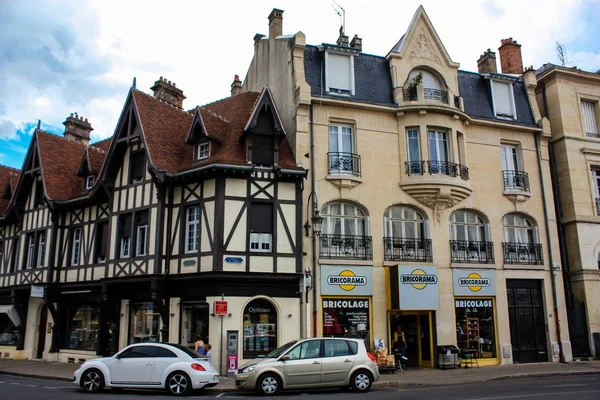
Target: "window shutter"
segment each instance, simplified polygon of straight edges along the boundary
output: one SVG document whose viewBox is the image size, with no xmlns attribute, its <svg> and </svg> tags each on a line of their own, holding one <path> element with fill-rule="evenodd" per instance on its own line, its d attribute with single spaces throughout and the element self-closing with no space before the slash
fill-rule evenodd
<svg viewBox="0 0 600 400">
<path fill-rule="evenodd" d="M 130 214 L 126 214 L 121 216 L 120 235 L 122 237 L 124 236 L 129 237 L 131 236 L 132 220 L 132 215 Z"/>
<path fill-rule="evenodd" d="M 97 252 L 97 257 L 106 257 L 107 253 L 108 231 L 108 222 L 100 222 L 97 226 L 97 234 L 96 238 L 97 242 L 96 244 Z"/>
<path fill-rule="evenodd" d="M 273 233 L 273 204 L 269 203 L 252 203 L 250 207 L 249 213 L 250 221 L 250 231 L 258 233 Z"/>
<path fill-rule="evenodd" d="M 274 159 L 274 135 L 264 135 L 255 133 L 252 138 L 252 160 L 253 164 L 260 165 L 273 165 Z"/>
<path fill-rule="evenodd" d="M 139 225 L 144 224 L 148 224 L 148 212 L 149 211 L 145 210 L 136 213 L 136 224 Z"/>
<path fill-rule="evenodd" d="M 138 151 L 140 152 L 135 152 L 131 154 L 130 163 L 130 183 L 133 182 L 142 180 L 144 178 L 145 162 L 145 155 L 143 151 Z"/>
<path fill-rule="evenodd" d="M 350 68 L 351 64 L 350 60 L 350 56 L 332 54 L 328 54 L 326 67 L 327 71 L 327 82 L 328 90 L 333 89 L 338 89 L 351 91 L 352 87 L 351 82 L 351 73 Z"/>
<path fill-rule="evenodd" d="M 512 97 L 511 95 L 512 87 L 510 84 L 503 82 L 492 81 L 494 98 L 494 106 L 496 115 L 503 114 L 510 116 L 514 116 L 512 109 Z"/>
<path fill-rule="evenodd" d="M 586 135 L 596 135 L 598 134 L 594 103 L 587 101 L 582 101 L 582 105 L 584 121 L 584 129 Z"/>
</svg>

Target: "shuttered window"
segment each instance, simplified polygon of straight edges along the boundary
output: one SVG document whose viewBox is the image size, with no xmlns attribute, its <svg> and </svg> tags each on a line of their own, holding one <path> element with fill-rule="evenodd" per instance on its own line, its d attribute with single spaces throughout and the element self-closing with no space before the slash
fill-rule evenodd
<svg viewBox="0 0 600 400">
<path fill-rule="evenodd" d="M 354 84 L 353 61 L 352 56 L 327 53 L 326 64 L 326 79 L 327 91 L 338 94 L 354 95 Z"/>
<path fill-rule="evenodd" d="M 272 247 L 273 219 L 273 204 L 269 203 L 257 203 L 259 202 L 251 204 L 249 212 L 250 224 L 250 251 L 266 252 L 270 252 Z"/>
<path fill-rule="evenodd" d="M 252 138 L 252 163 L 256 165 L 263 166 L 272 166 L 274 162 L 274 136 L 270 134 L 265 135 L 261 134 L 254 134 Z"/>
<path fill-rule="evenodd" d="M 120 233 L 119 237 L 120 241 L 120 248 L 119 253 L 121 258 L 128 257 L 130 256 L 131 237 L 132 223 L 132 214 L 126 214 L 120 216 Z"/>
<path fill-rule="evenodd" d="M 108 222 L 100 222 L 96 224 L 95 253 L 95 262 L 98 263 L 106 262 L 108 239 Z"/>
<path fill-rule="evenodd" d="M 510 118 L 515 118 L 515 113 L 513 107 L 513 96 L 512 85 L 506 82 L 492 81 L 493 97 L 493 102 L 495 115 L 499 117 Z"/>
<path fill-rule="evenodd" d="M 129 184 L 139 182 L 143 180 L 145 173 L 145 155 L 143 151 L 139 151 L 137 152 L 133 152 L 130 157 L 130 171 Z"/>
<path fill-rule="evenodd" d="M 598 137 L 598 129 L 595 108 L 595 103 L 588 101 L 582 101 L 581 104 L 582 104 L 583 116 L 584 129 L 586 136 L 594 137 Z"/>
<path fill-rule="evenodd" d="M 143 256 L 147 255 L 148 251 L 148 235 L 149 231 L 148 226 L 148 210 L 136 212 L 136 256 Z"/>
</svg>

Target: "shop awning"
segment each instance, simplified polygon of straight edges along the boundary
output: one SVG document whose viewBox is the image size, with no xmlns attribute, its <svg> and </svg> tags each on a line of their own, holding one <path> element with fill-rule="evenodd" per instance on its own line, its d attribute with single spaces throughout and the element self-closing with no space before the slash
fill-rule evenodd
<svg viewBox="0 0 600 400">
<path fill-rule="evenodd" d="M 0 313 L 5 313 L 16 327 L 20 326 L 20 319 L 18 314 L 14 306 L 12 305 L 0 305 Z"/>
</svg>

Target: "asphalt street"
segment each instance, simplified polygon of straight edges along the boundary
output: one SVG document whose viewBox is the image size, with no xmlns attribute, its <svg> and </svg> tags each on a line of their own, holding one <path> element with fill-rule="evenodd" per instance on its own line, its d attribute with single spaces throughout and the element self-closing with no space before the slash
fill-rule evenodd
<svg viewBox="0 0 600 400">
<path fill-rule="evenodd" d="M 548 400 L 559 399 L 596 400 L 600 398 L 600 375 L 586 375 L 584 376 L 568 376 L 527 379 L 510 379 L 463 385 L 433 386 L 410 386 L 394 388 L 375 388 L 366 395 L 344 391 L 290 392 L 273 397 L 273 399 L 290 399 L 300 396 L 317 400 L 344 400 L 351 398 L 358 400 L 366 397 L 370 399 L 383 400 L 440 399 L 480 400 L 539 399 Z M 144 399 L 170 399 L 174 398 L 160 391 L 148 391 L 126 390 L 118 393 L 107 390 L 99 394 L 88 395 L 75 386 L 66 382 L 25 378 L 6 375 L 0 375 L 0 400 L 65 400 L 86 398 L 91 400 Z M 250 393 L 227 392 L 221 393 L 199 392 L 194 394 L 189 398 L 248 399 L 257 399 L 261 397 Z"/>
</svg>

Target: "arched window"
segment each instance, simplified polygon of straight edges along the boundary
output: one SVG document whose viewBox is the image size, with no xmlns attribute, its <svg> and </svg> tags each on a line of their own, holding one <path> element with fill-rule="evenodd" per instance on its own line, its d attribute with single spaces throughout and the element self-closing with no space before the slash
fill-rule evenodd
<svg viewBox="0 0 600 400">
<path fill-rule="evenodd" d="M 269 301 L 265 299 L 256 299 L 249 302 L 244 310 L 243 333 L 243 356 L 245 359 L 254 358 L 265 355 L 277 348 L 277 311 L 274 305 Z"/>
<path fill-rule="evenodd" d="M 407 82 L 407 84 L 419 82 L 420 81 L 421 85 L 425 88 L 444 90 L 445 86 L 438 77 L 431 72 L 423 69 L 414 69 L 409 75 Z"/>
<path fill-rule="evenodd" d="M 451 226 L 451 262 L 478 263 L 494 263 L 493 248 L 493 244 L 489 241 L 488 226 L 481 216 L 474 212 L 464 210 L 460 210 L 453 213 L 450 220 Z"/>
<path fill-rule="evenodd" d="M 534 228 L 533 224 L 529 220 L 522 216 L 517 214 L 509 214 L 503 217 L 503 231 L 504 241 L 511 243 L 532 244 L 536 242 Z"/>
<path fill-rule="evenodd" d="M 368 234 L 368 220 L 363 211 L 356 206 L 346 203 L 336 202 L 326 205 L 322 210 L 323 222 L 321 238 L 320 257 L 325 258 L 368 259 L 372 258 L 371 238 Z"/>
<path fill-rule="evenodd" d="M 517 214 L 508 214 L 502 219 L 504 243 L 503 241 L 504 262 L 507 264 L 528 264 L 539 265 L 543 264 L 542 251 L 541 244 L 538 244 L 538 239 L 535 225 L 529 219 Z"/>
<path fill-rule="evenodd" d="M 384 243 L 384 254 L 385 260 L 398 261 L 420 261 L 427 262 L 432 260 L 431 247 L 431 240 L 426 239 L 427 235 L 426 228 L 426 221 L 422 214 L 413 208 L 405 206 L 394 206 L 387 209 L 384 214 L 384 228 L 385 232 Z"/>
</svg>

